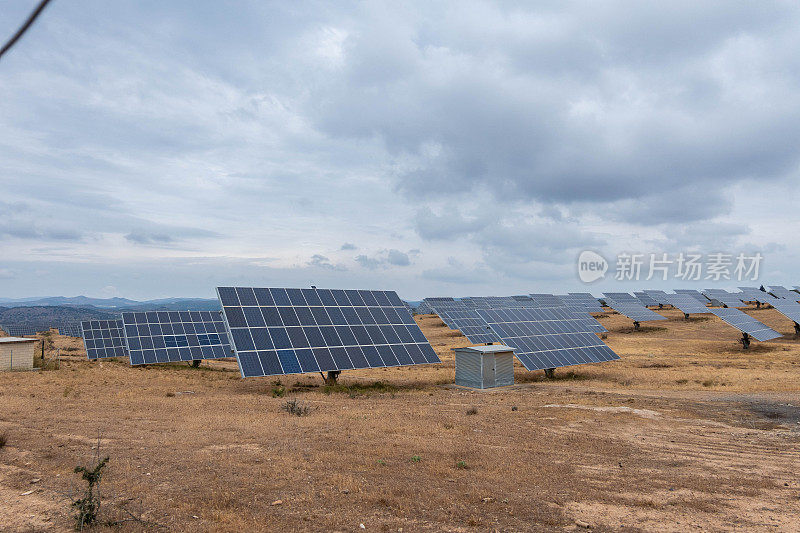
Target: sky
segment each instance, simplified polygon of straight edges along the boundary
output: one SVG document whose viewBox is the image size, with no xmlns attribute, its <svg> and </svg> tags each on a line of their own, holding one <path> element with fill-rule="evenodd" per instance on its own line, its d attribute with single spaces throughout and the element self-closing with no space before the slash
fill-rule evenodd
<svg viewBox="0 0 800 533">
<path fill-rule="evenodd" d="M 395 289 L 403 298 L 688 287 L 730 287 L 759 284 L 799 285 L 800 200 L 800 5 L 794 2 L 527 2 L 505 1 L 335 2 L 53 1 L 33 27 L 0 62 L 0 298 L 54 295 L 133 298 L 212 297 L 218 285 Z M 758 281 L 713 278 L 615 280 L 620 254 L 660 257 L 664 254 L 762 255 Z M 0 0 L 0 41 L 11 35 L 34 7 L 34 0 Z M 587 249 L 601 254 L 610 264 L 606 277 L 587 285 L 578 278 L 577 257 Z"/>
</svg>

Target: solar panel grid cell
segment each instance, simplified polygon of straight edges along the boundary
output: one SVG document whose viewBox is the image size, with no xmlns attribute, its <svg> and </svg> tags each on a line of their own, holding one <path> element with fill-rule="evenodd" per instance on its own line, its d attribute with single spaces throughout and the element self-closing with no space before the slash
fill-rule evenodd
<svg viewBox="0 0 800 533">
<path fill-rule="evenodd" d="M 121 320 L 94 320 L 81 322 L 82 335 L 88 359 L 93 360 L 104 358 L 129 356 L 128 355 L 123 332 L 123 325 Z"/>
</svg>

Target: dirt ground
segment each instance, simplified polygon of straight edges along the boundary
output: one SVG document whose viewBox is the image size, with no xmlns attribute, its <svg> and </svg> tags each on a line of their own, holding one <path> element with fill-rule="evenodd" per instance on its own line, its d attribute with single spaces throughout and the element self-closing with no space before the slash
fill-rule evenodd
<svg viewBox="0 0 800 533">
<path fill-rule="evenodd" d="M 89 464 L 95 455 L 111 457 L 101 484 L 102 505 L 100 530 L 129 531 L 555 531 L 591 529 L 597 531 L 800 531 L 800 340 L 794 338 L 792 323 L 772 309 L 747 311 L 787 336 L 742 351 L 738 332 L 710 314 L 686 321 L 678 311 L 662 310 L 668 321 L 646 323 L 635 332 L 629 319 L 613 313 L 599 317 L 609 330 L 606 341 L 621 357 L 620 361 L 558 369 L 554 380 L 516 366 L 516 386 L 484 392 L 455 388 L 452 348 L 470 344 L 431 315 L 416 317 L 444 364 L 343 373 L 338 388 L 325 388 L 319 375 L 241 379 L 234 361 L 205 362 L 198 370 L 179 364 L 131 368 L 126 360 L 86 361 L 81 340 L 53 335 L 45 337 L 46 369 L 0 374 L 0 434 L 7 442 L 0 450 L 0 531 L 68 531 L 74 527 L 71 504 L 83 487 L 74 467 Z M 282 409 L 290 398 L 312 408 L 307 416 L 292 416 Z"/>
</svg>

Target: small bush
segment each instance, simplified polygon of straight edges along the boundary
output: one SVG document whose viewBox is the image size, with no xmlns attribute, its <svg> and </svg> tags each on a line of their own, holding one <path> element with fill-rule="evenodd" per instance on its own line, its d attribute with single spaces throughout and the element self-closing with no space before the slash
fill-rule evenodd
<svg viewBox="0 0 800 533">
<path fill-rule="evenodd" d="M 385 460 L 381 459 L 380 458 L 377 462 L 377 464 L 382 466 L 387 464 L 386 463 Z"/>
<path fill-rule="evenodd" d="M 4 433 L 0 434 L 0 449 L 2 449 L 7 444 L 8 436 L 8 435 L 5 431 Z"/>
<path fill-rule="evenodd" d="M 166 397 L 175 397 L 175 393 L 173 392 L 167 392 L 166 395 Z"/>
<path fill-rule="evenodd" d="M 466 415 L 475 415 L 479 412 L 478 411 L 477 407 L 473 406 L 466 411 Z"/>
<path fill-rule="evenodd" d="M 716 384 L 717 383 L 713 380 L 706 380 L 702 382 L 702 386 L 706 387 L 710 387 Z"/>
<path fill-rule="evenodd" d="M 311 409 L 309 406 L 302 404 L 296 399 L 287 400 L 282 409 L 288 413 L 293 415 L 300 416 L 305 416 L 311 414 Z"/>
<path fill-rule="evenodd" d="M 469 467 L 468 466 L 466 462 L 462 460 L 460 460 L 456 462 L 456 468 L 461 469 L 466 469 Z"/>
<path fill-rule="evenodd" d="M 280 381 L 276 381 L 272 389 L 272 396 L 276 398 L 284 397 L 286 392 L 286 388 L 282 385 Z"/>
<path fill-rule="evenodd" d="M 87 483 L 87 487 L 82 498 L 76 500 L 72 503 L 72 507 L 76 508 L 77 512 L 75 516 L 76 524 L 76 530 L 82 531 L 84 527 L 89 527 L 97 521 L 101 503 L 98 486 L 102 477 L 103 470 L 110 458 L 106 457 L 100 460 L 93 466 L 88 468 L 80 466 L 75 468 L 74 473 L 80 473 L 82 477 Z"/>
<path fill-rule="evenodd" d="M 421 462 L 421 457 L 417 455 L 415 455 L 411 457 L 411 461 L 415 463 L 417 463 Z"/>
</svg>

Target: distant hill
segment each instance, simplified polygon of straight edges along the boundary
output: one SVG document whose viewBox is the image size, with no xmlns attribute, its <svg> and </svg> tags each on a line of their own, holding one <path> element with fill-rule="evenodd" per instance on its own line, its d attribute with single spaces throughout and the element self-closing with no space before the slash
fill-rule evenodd
<svg viewBox="0 0 800 533">
<path fill-rule="evenodd" d="M 26 307 L 21 306 L 17 307 L 0 307 L 0 324 L 34 324 L 46 323 L 50 324 L 69 323 L 85 320 L 104 320 L 116 318 L 112 313 L 92 308 L 80 308 L 61 306 L 40 306 Z"/>
<path fill-rule="evenodd" d="M 58 296 L 54 297 L 44 297 L 13 299 L 0 298 L 0 305 L 8 308 L 25 307 L 50 307 L 54 306 L 65 307 L 92 308 L 118 311 L 175 310 L 216 310 L 220 308 L 218 300 L 214 299 L 186 298 L 170 298 L 140 301 L 123 298 L 92 298 L 84 296 L 69 297 Z"/>
</svg>

